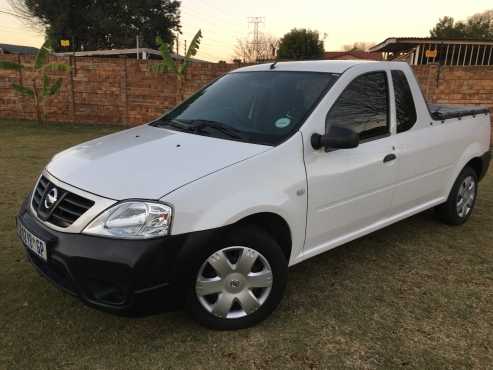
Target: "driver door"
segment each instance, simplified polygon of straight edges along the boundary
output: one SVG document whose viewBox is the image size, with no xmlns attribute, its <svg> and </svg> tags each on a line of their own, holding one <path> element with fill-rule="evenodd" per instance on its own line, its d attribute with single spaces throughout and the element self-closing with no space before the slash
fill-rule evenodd
<svg viewBox="0 0 493 370">
<path fill-rule="evenodd" d="M 397 165 L 390 120 L 390 97 L 387 71 L 376 71 L 357 76 L 348 84 L 329 111 L 326 120 L 326 132 L 334 125 L 350 128 L 360 135 L 360 144 L 357 148 L 332 150 L 327 153 L 323 150 L 313 150 L 305 159 L 308 187 L 308 205 L 306 238 L 304 254 L 314 255 L 365 234 L 387 218 L 391 206 Z"/>
</svg>

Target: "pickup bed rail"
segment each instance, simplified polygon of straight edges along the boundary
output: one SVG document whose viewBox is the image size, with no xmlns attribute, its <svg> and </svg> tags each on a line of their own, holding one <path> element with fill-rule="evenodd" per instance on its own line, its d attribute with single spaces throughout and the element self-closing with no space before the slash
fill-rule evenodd
<svg viewBox="0 0 493 370">
<path fill-rule="evenodd" d="M 429 105 L 429 108 L 432 118 L 436 120 L 444 120 L 454 118 L 460 118 L 466 116 L 473 116 L 481 114 L 489 114 L 490 112 L 488 108 L 482 107 L 475 107 L 471 106 L 467 107 L 463 107 L 440 105 Z"/>
</svg>

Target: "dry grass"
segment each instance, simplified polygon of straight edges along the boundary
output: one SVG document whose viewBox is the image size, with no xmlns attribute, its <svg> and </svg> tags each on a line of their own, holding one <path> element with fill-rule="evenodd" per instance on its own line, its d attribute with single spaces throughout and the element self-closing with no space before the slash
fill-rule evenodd
<svg viewBox="0 0 493 370">
<path fill-rule="evenodd" d="M 197 326 L 181 311 L 135 319 L 114 316 L 85 307 L 77 300 L 64 294 L 42 279 L 25 260 L 23 248 L 15 236 L 14 217 L 24 195 L 31 190 L 36 176 L 54 153 L 73 144 L 116 130 L 111 128 L 53 125 L 41 127 L 31 123 L 2 121 L 0 128 L 0 369 L 153 369 L 176 368 L 282 368 L 439 369 L 492 368 L 493 360 L 493 179 L 488 176 L 482 184 L 475 214 L 465 226 L 454 228 L 437 223 L 431 211 L 414 217 L 294 267 L 290 272 L 287 295 L 280 307 L 269 320 L 254 328 L 235 332 L 213 332 Z"/>
</svg>

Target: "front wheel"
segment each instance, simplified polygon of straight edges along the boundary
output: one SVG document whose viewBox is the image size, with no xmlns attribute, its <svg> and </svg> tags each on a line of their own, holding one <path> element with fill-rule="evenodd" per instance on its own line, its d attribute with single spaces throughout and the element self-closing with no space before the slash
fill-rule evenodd
<svg viewBox="0 0 493 370">
<path fill-rule="evenodd" d="M 478 186 L 478 180 L 476 172 L 470 167 L 465 167 L 458 177 L 452 189 L 446 202 L 440 206 L 436 207 L 436 211 L 440 219 L 444 222 L 450 225 L 460 225 L 467 221 L 473 211 L 476 199 Z"/>
<path fill-rule="evenodd" d="M 274 239 L 264 231 L 256 227 L 246 225 L 235 228 L 198 252 L 195 257 L 187 290 L 187 309 L 198 322 L 210 328 L 222 330 L 240 329 L 252 326 L 269 316 L 278 305 L 282 298 L 285 288 L 287 276 L 287 261 L 280 247 Z"/>
</svg>

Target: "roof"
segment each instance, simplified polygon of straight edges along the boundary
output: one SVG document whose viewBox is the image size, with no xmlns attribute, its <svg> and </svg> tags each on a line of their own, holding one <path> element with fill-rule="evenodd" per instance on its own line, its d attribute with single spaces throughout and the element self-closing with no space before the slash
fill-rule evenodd
<svg viewBox="0 0 493 370">
<path fill-rule="evenodd" d="M 361 60 L 320 60 L 316 61 L 303 61 L 279 62 L 275 64 L 275 71 L 299 71 L 320 72 L 335 73 L 339 74 L 342 73 L 352 66 L 365 63 L 375 63 L 375 61 Z M 235 70 L 235 72 L 263 71 L 270 70 L 273 63 L 269 63 L 265 64 L 259 64 L 245 67 Z"/>
<path fill-rule="evenodd" d="M 55 53 L 56 56 L 65 56 L 88 57 L 96 57 L 128 55 L 136 55 L 138 51 L 139 54 L 145 53 L 151 56 L 156 56 L 161 58 L 161 54 L 158 50 L 147 48 L 132 48 L 130 49 L 115 49 L 101 50 L 89 51 L 69 52 Z M 183 60 L 184 57 L 175 53 L 171 53 L 172 58 L 176 60 Z M 203 60 L 192 58 L 191 61 L 195 62 L 210 63 Z"/>
<path fill-rule="evenodd" d="M 477 39 L 461 39 L 455 38 L 443 39 L 424 37 L 390 37 L 369 49 L 370 52 L 399 52 L 411 49 L 420 44 L 457 44 L 480 45 L 493 45 L 493 40 Z"/>
<path fill-rule="evenodd" d="M 40 50 L 34 47 L 18 45 L 8 44 L 0 44 L 0 55 L 1 53 L 12 54 L 35 54 Z"/>
<path fill-rule="evenodd" d="M 378 61 L 383 60 L 382 56 L 380 52 L 370 52 L 358 50 L 352 51 L 330 51 L 324 53 L 324 59 L 331 60 L 348 60 L 352 59 L 359 60 L 374 60 Z"/>
</svg>

